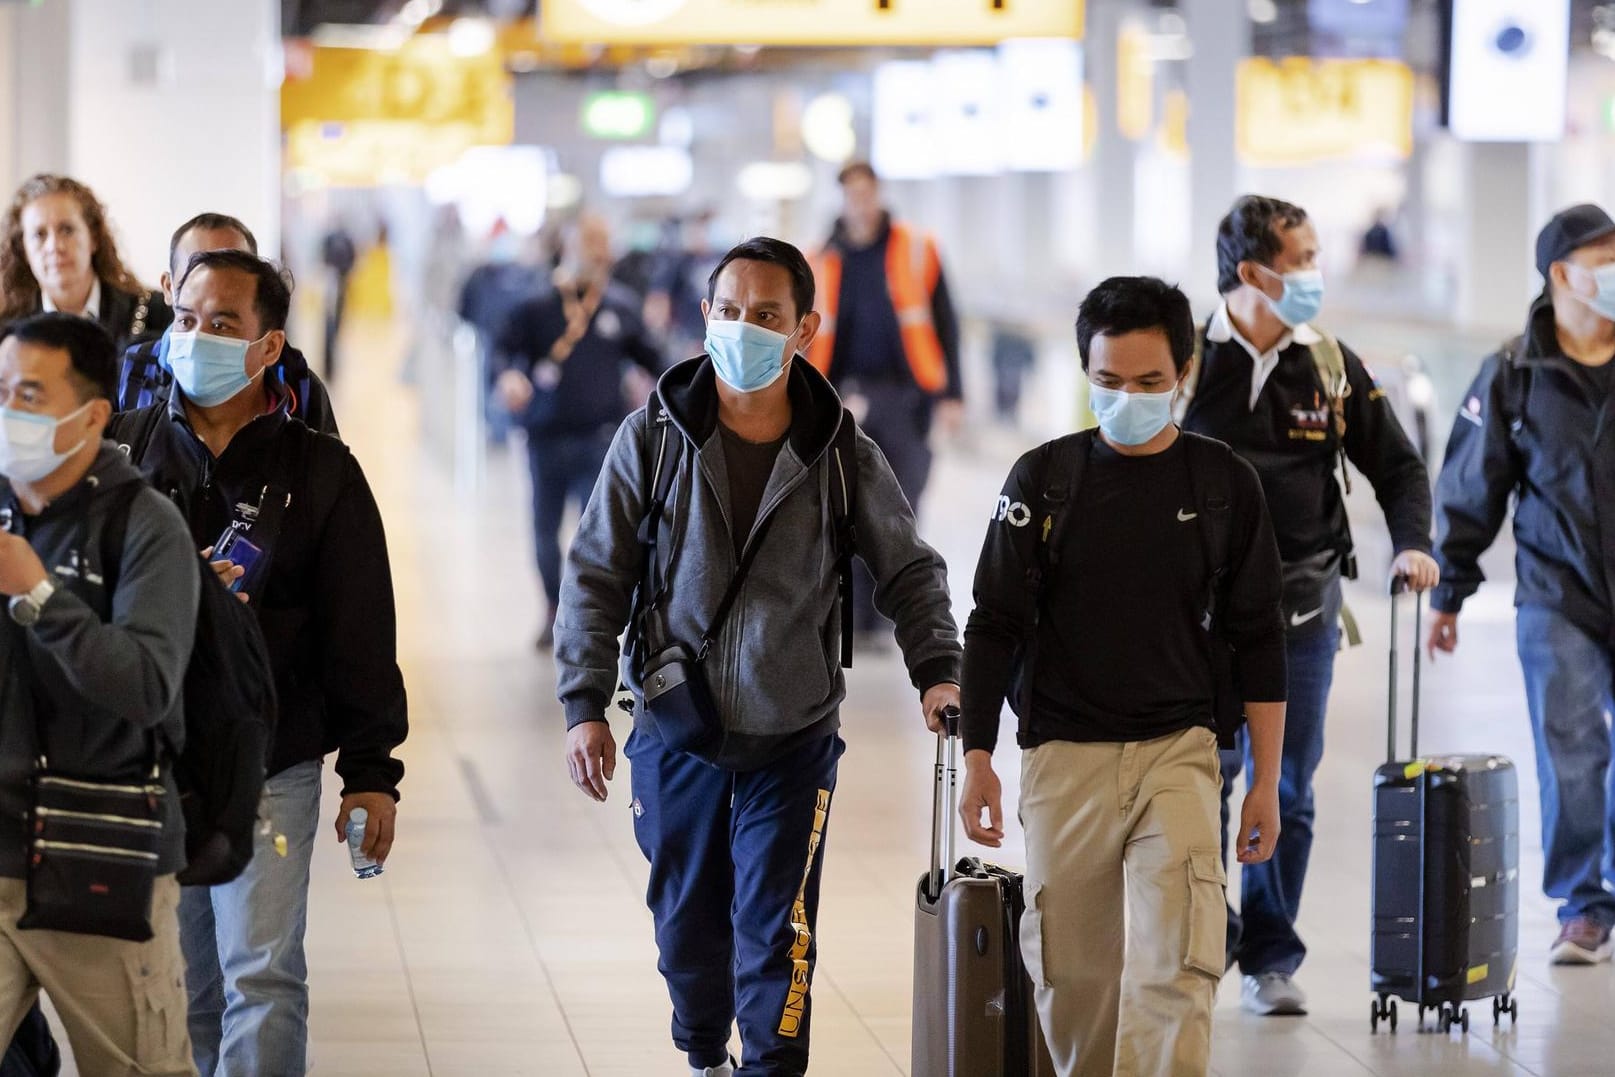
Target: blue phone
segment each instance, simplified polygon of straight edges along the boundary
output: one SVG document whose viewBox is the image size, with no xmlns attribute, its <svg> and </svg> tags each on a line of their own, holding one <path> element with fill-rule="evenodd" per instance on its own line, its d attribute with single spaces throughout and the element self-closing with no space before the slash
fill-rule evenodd
<svg viewBox="0 0 1615 1077">
<path fill-rule="evenodd" d="M 253 577 L 255 567 L 264 552 L 246 537 L 244 532 L 232 525 L 226 528 L 214 548 L 213 560 L 226 560 L 243 569 L 243 574 L 229 585 L 229 589 L 233 594 L 242 591 Z"/>
</svg>

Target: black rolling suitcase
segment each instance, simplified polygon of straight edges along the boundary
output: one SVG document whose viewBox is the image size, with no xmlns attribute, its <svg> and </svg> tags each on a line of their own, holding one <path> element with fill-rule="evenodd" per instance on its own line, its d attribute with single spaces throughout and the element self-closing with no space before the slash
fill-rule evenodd
<svg viewBox="0 0 1615 1077">
<path fill-rule="evenodd" d="M 1398 998 L 1417 1007 L 1420 1029 L 1427 1011 L 1435 1011 L 1440 1031 L 1470 1027 L 1466 1002 L 1491 998 L 1494 1026 L 1504 1013 L 1517 1020 L 1518 1004 L 1511 996 L 1517 971 L 1519 883 L 1518 797 L 1516 771 L 1509 759 L 1492 755 L 1436 756 L 1420 758 L 1417 751 L 1422 637 L 1422 599 L 1416 597 L 1410 759 L 1397 761 L 1398 601 L 1393 590 L 1387 759 L 1375 774 L 1372 878 L 1371 1029 L 1384 1020 L 1396 1031 Z"/>
<path fill-rule="evenodd" d="M 937 740 L 930 868 L 917 884 L 911 1077 L 1053 1077 L 1055 1071 L 1038 1026 L 1030 982 L 1022 961 L 1018 937 L 1024 901 L 1020 874 L 973 858 L 953 859 L 954 816 L 957 808 L 957 711 L 945 712 L 947 727 Z"/>
</svg>

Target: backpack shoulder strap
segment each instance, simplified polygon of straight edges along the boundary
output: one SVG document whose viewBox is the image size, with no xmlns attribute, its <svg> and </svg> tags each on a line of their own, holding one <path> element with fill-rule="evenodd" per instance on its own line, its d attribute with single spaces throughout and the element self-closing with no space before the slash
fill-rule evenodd
<svg viewBox="0 0 1615 1077">
<path fill-rule="evenodd" d="M 1231 556 L 1230 528 L 1232 493 L 1232 451 L 1223 443 L 1184 432 L 1186 456 L 1209 577 L 1217 588 L 1221 587 L 1230 568 Z"/>
<path fill-rule="evenodd" d="M 142 480 L 123 484 L 108 495 L 108 502 L 99 537 L 99 549 L 103 591 L 107 598 L 109 610 L 121 573 L 121 566 L 133 504 L 147 484 Z"/>
<path fill-rule="evenodd" d="M 1080 487 L 1088 459 L 1097 437 L 1097 429 L 1089 429 L 1048 443 L 1044 446 L 1036 488 L 1039 502 L 1033 518 L 1040 520 L 1037 541 L 1039 567 L 1047 574 L 1048 569 L 1057 565 L 1070 518 L 1069 510 Z"/>
<path fill-rule="evenodd" d="M 851 668 L 853 659 L 854 613 L 853 590 L 853 559 L 857 552 L 857 535 L 854 517 L 858 484 L 857 423 L 851 412 L 843 406 L 840 423 L 829 452 L 830 473 L 829 481 L 833 531 L 834 561 L 837 570 L 841 613 L 841 666 Z"/>
<path fill-rule="evenodd" d="M 646 651 L 645 630 L 648 615 L 659 599 L 662 585 L 658 578 L 657 548 L 661 519 L 670 496 L 682 449 L 683 436 L 676 430 L 657 389 L 652 389 L 645 406 L 646 420 L 642 434 L 641 463 L 646 482 L 642 492 L 643 513 L 638 527 L 637 538 L 642 550 L 641 567 L 630 613 L 627 641 L 635 662 L 642 667 Z"/>
<path fill-rule="evenodd" d="M 1336 337 L 1318 329 L 1319 340 L 1308 349 L 1326 396 L 1337 438 L 1343 438 L 1346 426 L 1344 403 L 1351 392 L 1343 349 Z"/>
</svg>

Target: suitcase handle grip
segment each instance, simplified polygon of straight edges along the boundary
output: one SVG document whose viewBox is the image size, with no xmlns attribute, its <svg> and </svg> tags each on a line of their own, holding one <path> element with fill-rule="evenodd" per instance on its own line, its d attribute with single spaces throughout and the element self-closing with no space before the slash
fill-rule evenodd
<svg viewBox="0 0 1615 1077">
<path fill-rule="evenodd" d="M 943 728 L 938 734 L 934 776 L 930 867 L 927 879 L 927 893 L 932 901 L 939 899 L 954 859 L 954 829 L 953 817 L 957 810 L 957 764 L 960 712 L 956 706 L 946 706 L 941 713 Z"/>
<path fill-rule="evenodd" d="M 1400 670 L 1399 665 L 1399 626 L 1400 598 L 1408 592 L 1408 580 L 1398 574 L 1391 579 L 1389 670 L 1387 740 L 1387 762 L 1395 761 L 1397 754 L 1397 725 Z M 1412 692 L 1410 712 L 1410 758 L 1417 758 L 1420 714 L 1422 667 L 1422 619 L 1424 599 L 1422 594 L 1414 593 L 1414 618 L 1415 634 L 1412 670 Z"/>
</svg>

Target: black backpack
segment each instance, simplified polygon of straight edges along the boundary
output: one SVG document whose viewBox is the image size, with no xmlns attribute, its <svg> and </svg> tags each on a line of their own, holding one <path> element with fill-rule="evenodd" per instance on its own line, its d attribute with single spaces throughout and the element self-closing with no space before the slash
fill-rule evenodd
<svg viewBox="0 0 1615 1077">
<path fill-rule="evenodd" d="M 1224 748 L 1233 748 L 1235 735 L 1245 721 L 1244 704 L 1223 622 L 1230 561 L 1230 530 L 1233 451 L 1221 442 L 1183 432 L 1184 446 L 1207 570 L 1207 587 L 1202 625 L 1214 679 L 1214 712 L 1219 742 Z M 1044 444 L 1040 452 L 1034 488 L 1040 491 L 1038 502 L 1030 506 L 1037 530 L 1035 563 L 1026 574 L 1029 609 L 1026 638 L 1022 645 L 1018 689 L 1013 702 L 1024 741 L 1031 715 L 1037 632 L 1043 606 L 1059 570 L 1061 550 L 1078 490 L 1098 432 L 1091 428 Z"/>
<path fill-rule="evenodd" d="M 222 584 L 206 560 L 196 558 L 200 589 L 194 642 L 184 680 L 185 741 L 181 752 L 170 751 L 186 827 L 187 866 L 177 875 L 181 885 L 210 886 L 229 882 L 240 875 L 252 858 L 259 807 L 277 710 L 274 678 L 265 641 L 255 614 Z M 148 484 L 131 482 L 115 495 L 100 538 L 106 594 L 112 594 L 133 500 Z"/>
<path fill-rule="evenodd" d="M 628 631 L 630 654 L 644 659 L 644 618 L 650 611 L 649 593 L 661 521 L 678 471 L 686 439 L 675 429 L 657 390 L 652 390 L 646 405 L 647 418 L 641 452 L 644 469 L 650 480 L 645 510 L 637 535 L 643 551 L 643 562 Z M 841 618 L 841 666 L 851 668 L 853 659 L 853 559 L 857 553 L 857 538 L 853 515 L 857 499 L 857 424 L 850 411 L 843 408 L 841 420 L 828 452 L 831 467 L 830 488 L 835 565 L 838 577 Z"/>
</svg>

